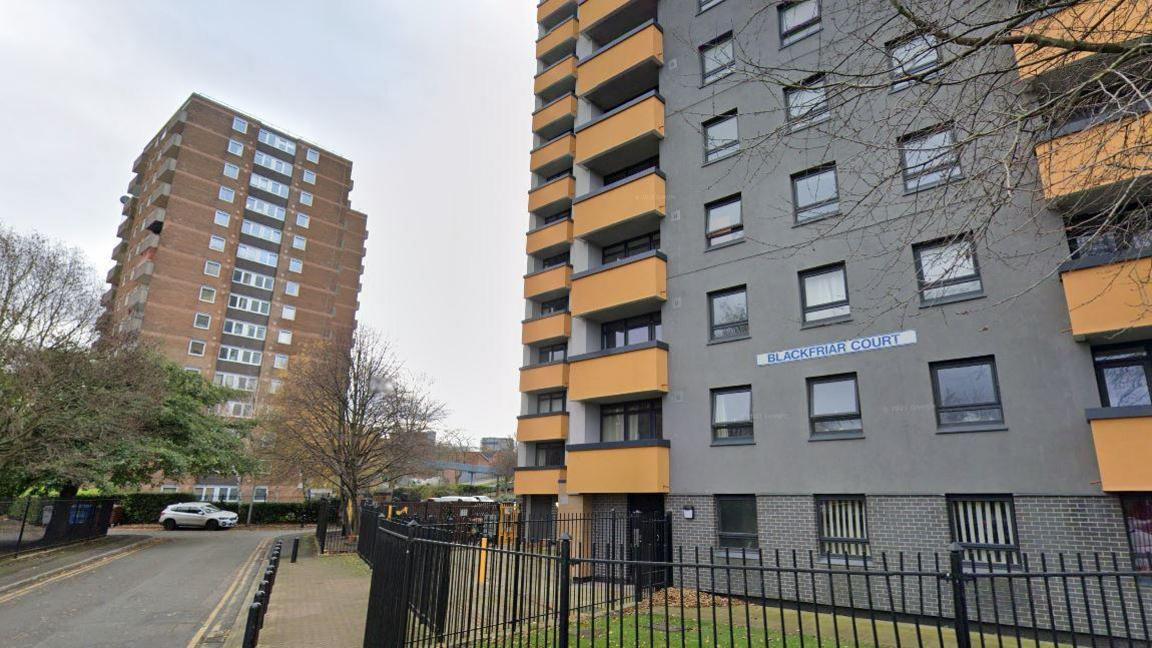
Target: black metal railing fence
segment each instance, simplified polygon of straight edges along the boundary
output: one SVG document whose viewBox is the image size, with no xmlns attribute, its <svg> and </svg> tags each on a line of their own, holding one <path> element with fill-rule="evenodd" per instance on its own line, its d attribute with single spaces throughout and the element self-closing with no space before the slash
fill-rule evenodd
<svg viewBox="0 0 1152 648">
<path fill-rule="evenodd" d="M 41 497 L 29 497 L 11 500 L 0 500 L 0 557 L 8 556 L 72 543 L 104 536 L 109 528 L 115 503 L 115 499 L 60 499 Z"/>
</svg>

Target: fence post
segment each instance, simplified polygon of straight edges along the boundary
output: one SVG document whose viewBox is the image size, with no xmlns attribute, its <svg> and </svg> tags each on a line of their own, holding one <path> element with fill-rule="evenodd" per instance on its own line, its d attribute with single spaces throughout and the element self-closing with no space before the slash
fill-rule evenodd
<svg viewBox="0 0 1152 648">
<path fill-rule="evenodd" d="M 14 555 L 19 555 L 21 547 L 22 540 L 31 503 L 31 497 L 26 498 L 26 504 L 22 515 L 21 524 L 16 543 Z"/>
<path fill-rule="evenodd" d="M 569 534 L 565 533 L 561 537 L 560 544 L 558 610 L 558 627 L 557 632 L 558 648 L 568 648 L 569 644 L 571 561 L 571 540 Z"/>
<path fill-rule="evenodd" d="M 522 532 L 518 532 L 515 541 L 515 552 L 513 560 L 512 608 L 511 615 L 512 628 L 514 632 L 518 625 L 520 609 L 521 565 L 524 535 Z"/>
<path fill-rule="evenodd" d="M 956 636 L 957 648 L 971 648 L 971 641 L 966 598 L 965 579 L 963 567 L 963 551 L 959 543 L 952 543 L 949 548 L 949 572 L 947 577 L 951 584 L 953 600 L 954 629 Z"/>
<path fill-rule="evenodd" d="M 664 529 L 664 552 L 663 561 L 672 564 L 674 552 L 674 547 L 672 535 L 672 529 L 673 515 L 671 511 L 667 511 L 665 516 Z M 664 583 L 665 588 L 673 586 L 673 569 L 670 565 L 665 568 Z"/>
</svg>

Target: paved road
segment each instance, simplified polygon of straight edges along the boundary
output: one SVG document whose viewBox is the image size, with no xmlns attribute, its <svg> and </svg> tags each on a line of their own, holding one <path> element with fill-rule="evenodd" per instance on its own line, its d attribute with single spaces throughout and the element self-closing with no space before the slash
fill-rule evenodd
<svg viewBox="0 0 1152 648">
<path fill-rule="evenodd" d="M 255 567 L 256 551 L 264 541 L 285 531 L 218 531 L 188 530 L 156 534 L 165 540 L 75 575 L 41 584 L 23 594 L 0 595 L 0 648 L 97 648 L 110 647 L 185 648 L 198 645 L 221 645 L 216 635 L 222 619 L 230 621 L 241 603 L 241 592 L 248 584 L 247 574 Z M 243 582 L 233 588 L 246 566 Z M 220 605 L 231 590 L 228 604 Z"/>
</svg>

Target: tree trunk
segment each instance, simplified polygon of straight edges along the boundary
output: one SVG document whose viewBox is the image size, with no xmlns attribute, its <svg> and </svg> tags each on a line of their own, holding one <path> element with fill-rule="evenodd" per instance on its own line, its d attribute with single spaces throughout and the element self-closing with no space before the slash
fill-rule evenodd
<svg viewBox="0 0 1152 648">
<path fill-rule="evenodd" d="M 75 503 L 75 499 L 78 493 L 79 486 L 75 484 L 67 484 L 60 489 L 60 494 L 52 503 L 52 512 L 50 521 L 44 535 L 43 542 L 49 544 L 62 540 L 66 537 L 68 529 L 71 510 Z"/>
</svg>

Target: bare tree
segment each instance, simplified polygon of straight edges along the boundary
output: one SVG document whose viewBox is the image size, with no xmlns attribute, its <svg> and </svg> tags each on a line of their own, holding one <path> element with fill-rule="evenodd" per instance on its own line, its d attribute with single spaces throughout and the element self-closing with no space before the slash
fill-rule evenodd
<svg viewBox="0 0 1152 648">
<path fill-rule="evenodd" d="M 265 446 L 279 462 L 296 466 L 307 474 L 323 476 L 337 484 L 352 528 L 358 527 L 357 499 L 377 487 L 420 471 L 432 454 L 435 429 L 445 416 L 445 406 L 430 395 L 425 383 L 411 378 L 388 344 L 372 332 L 361 331 L 350 341 L 333 340 L 316 344 L 303 353 L 274 400 Z"/>
</svg>

